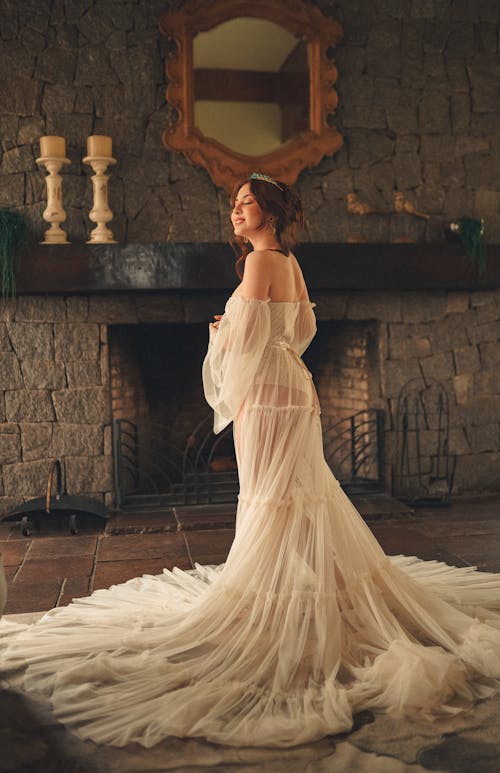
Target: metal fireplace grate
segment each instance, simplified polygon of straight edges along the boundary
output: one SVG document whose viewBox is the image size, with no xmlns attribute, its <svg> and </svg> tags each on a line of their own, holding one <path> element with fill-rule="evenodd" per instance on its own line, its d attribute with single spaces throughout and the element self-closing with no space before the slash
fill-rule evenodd
<svg viewBox="0 0 500 773">
<path fill-rule="evenodd" d="M 323 426 L 323 441 L 325 457 L 335 476 L 348 494 L 385 491 L 383 466 L 384 464 L 383 446 L 384 428 L 384 412 L 380 409 L 364 409 L 338 421 Z"/>
<path fill-rule="evenodd" d="M 141 426 L 127 419 L 114 419 L 113 424 L 113 440 L 115 495 L 116 506 L 120 508 L 148 509 L 154 507 L 214 504 L 236 502 L 239 488 L 231 425 L 218 436 L 212 432 L 213 416 L 211 412 L 190 434 L 182 451 L 166 442 L 168 435 L 165 425 L 148 422 Z M 382 452 L 383 414 L 381 410 L 372 409 L 362 411 L 325 427 L 323 435 L 326 460 L 347 492 L 383 491 L 383 457 Z"/>
</svg>

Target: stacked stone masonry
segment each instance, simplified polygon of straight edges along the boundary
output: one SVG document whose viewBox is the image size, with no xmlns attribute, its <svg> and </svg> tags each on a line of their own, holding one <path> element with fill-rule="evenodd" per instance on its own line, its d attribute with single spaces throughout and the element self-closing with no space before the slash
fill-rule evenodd
<svg viewBox="0 0 500 773">
<path fill-rule="evenodd" d="M 111 384 L 107 339 L 108 324 L 158 323 L 206 323 L 215 309 L 223 309 L 224 295 L 205 293 L 202 303 L 196 295 L 137 294 L 79 297 L 53 297 L 23 296 L 0 305 L 0 511 L 44 493 L 50 461 L 59 457 L 64 463 L 68 493 L 91 494 L 112 503 Z M 410 377 L 435 378 L 443 384 L 449 397 L 451 426 L 450 453 L 456 455 L 457 463 L 453 494 L 499 490 L 500 446 L 500 290 L 469 292 L 343 292 L 314 294 L 319 321 L 363 321 L 372 341 L 361 358 L 368 365 L 368 386 L 357 390 L 357 399 L 367 394 L 370 407 L 383 409 L 385 416 L 385 481 L 390 491 L 395 463 L 395 419 L 398 394 Z M 339 385 L 342 395 L 348 392 L 345 382 Z"/>
<path fill-rule="evenodd" d="M 300 175 L 299 187 L 305 201 L 307 225 L 304 239 L 314 241 L 442 241 L 444 222 L 463 215 L 485 218 L 487 238 L 494 243 L 500 242 L 500 65 L 499 46 L 500 6 L 497 0 L 337 0 L 310 0 L 342 23 L 345 37 L 336 49 L 339 102 L 335 122 L 346 141 L 339 153 Z M 205 170 L 190 165 L 181 154 L 167 152 L 160 137 L 173 114 L 165 99 L 166 78 L 164 65 L 168 44 L 158 31 L 158 21 L 163 13 L 180 5 L 180 0 L 110 2 L 106 0 L 0 0 L 0 72 L 10 74 L 0 81 L 0 205 L 23 210 L 37 238 L 45 230 L 41 215 L 45 207 L 44 173 L 35 166 L 41 134 L 64 135 L 71 164 L 63 170 L 63 199 L 67 214 L 66 228 L 72 241 L 85 241 L 92 226 L 88 218 L 92 197 L 89 167 L 81 163 L 88 134 L 110 134 L 118 164 L 111 170 L 110 197 L 115 238 L 128 242 L 175 241 L 225 241 L 227 234 L 228 196 L 213 185 Z M 378 213 L 390 213 L 396 189 L 418 210 L 430 215 L 430 220 L 395 214 L 349 215 L 345 196 L 352 191 Z"/>
<path fill-rule="evenodd" d="M 89 302 L 84 298 L 24 297 L 2 304 L 0 315 L 0 415 L 0 461 L 2 468 L 0 487 L 0 514 L 16 503 L 44 494 L 51 460 L 59 459 L 63 462 L 68 493 L 81 493 L 110 501 L 112 478 L 109 373 L 105 325 L 88 321 Z"/>
</svg>

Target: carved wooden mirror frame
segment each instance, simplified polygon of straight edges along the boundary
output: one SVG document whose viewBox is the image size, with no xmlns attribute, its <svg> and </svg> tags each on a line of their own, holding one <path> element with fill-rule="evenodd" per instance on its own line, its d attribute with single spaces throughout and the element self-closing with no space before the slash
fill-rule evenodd
<svg viewBox="0 0 500 773">
<path fill-rule="evenodd" d="M 318 8 L 300 0 L 188 0 L 180 10 L 166 13 L 160 20 L 160 31 L 174 43 L 166 62 L 168 82 L 167 101 L 176 112 L 176 119 L 163 131 L 163 141 L 167 148 L 183 152 L 190 162 L 204 167 L 215 184 L 229 191 L 252 171 L 261 171 L 292 185 L 302 170 L 318 164 L 324 155 L 331 155 L 338 151 L 343 142 L 341 134 L 329 123 L 339 100 L 333 87 L 337 79 L 337 71 L 331 56 L 335 45 L 342 38 L 343 30 L 339 23 L 323 14 Z M 276 23 L 307 43 L 309 70 L 309 130 L 297 135 L 278 149 L 265 155 L 255 156 L 243 155 L 204 135 L 194 124 L 193 38 L 200 32 L 207 31 L 222 23 L 241 16 L 261 18 Z"/>
</svg>

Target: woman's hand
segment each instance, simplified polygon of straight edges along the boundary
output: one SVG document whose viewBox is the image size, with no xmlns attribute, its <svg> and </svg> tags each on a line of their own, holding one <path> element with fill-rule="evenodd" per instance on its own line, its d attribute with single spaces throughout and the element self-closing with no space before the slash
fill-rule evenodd
<svg viewBox="0 0 500 773">
<path fill-rule="evenodd" d="M 217 314 L 215 315 L 214 316 L 215 322 L 209 323 L 209 327 L 214 330 L 218 329 L 220 321 L 223 315 Z"/>
</svg>

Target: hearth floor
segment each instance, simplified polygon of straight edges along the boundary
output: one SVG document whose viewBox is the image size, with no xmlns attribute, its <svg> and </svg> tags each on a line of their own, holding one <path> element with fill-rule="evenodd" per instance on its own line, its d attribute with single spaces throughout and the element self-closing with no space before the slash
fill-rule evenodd
<svg viewBox="0 0 500 773">
<path fill-rule="evenodd" d="M 338 772 L 355 773 L 471 773 L 497 773 L 500 754 L 500 695 L 478 703 L 471 713 L 427 726 L 364 712 L 356 718 L 353 731 L 292 749 L 240 748 L 225 747 L 195 739 L 169 739 L 148 750 L 133 744 L 122 748 L 99 746 L 70 734 L 54 717 L 45 703 L 4 684 L 0 690 L 0 771 L 32 771 L 36 773 L 138 771 L 200 771 L 274 773 Z M 193 562 L 218 563 L 224 560 L 234 535 L 234 512 L 229 508 L 206 508 L 201 511 L 114 514 L 103 531 L 76 534 L 48 533 L 25 538 L 11 524 L 0 524 L 0 547 L 7 569 L 10 593 L 8 611 L 12 613 L 33 612 L 25 618 L 37 619 L 36 611 L 69 603 L 71 598 L 142 573 L 159 573 L 164 566 L 192 567 Z M 489 571 L 500 571 L 500 495 L 455 499 L 449 507 L 412 510 L 386 496 L 351 497 L 388 554 L 406 553 L 459 565 L 472 564 Z"/>
<path fill-rule="evenodd" d="M 86 596 L 94 590 L 125 581 L 135 576 L 160 573 L 164 567 L 190 569 L 195 563 L 218 564 L 225 560 L 234 536 L 234 506 L 213 505 L 200 508 L 172 508 L 166 511 L 138 512 L 116 512 L 99 532 L 87 530 L 74 535 L 66 531 L 51 531 L 43 525 L 39 534 L 24 538 L 18 526 L 6 522 L 0 523 L 0 548 L 6 572 L 9 593 L 6 614 L 42 611 L 70 603 L 72 598 Z M 489 571 L 500 571 L 500 495 L 454 499 L 449 507 L 412 509 L 383 493 L 369 496 L 353 496 L 352 501 L 364 517 L 387 553 L 416 555 L 421 558 L 441 560 L 457 566 L 474 565 Z"/>
</svg>

